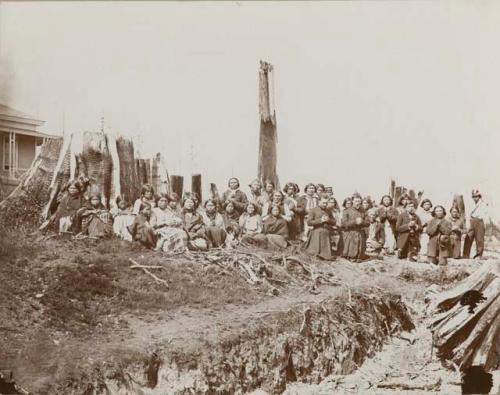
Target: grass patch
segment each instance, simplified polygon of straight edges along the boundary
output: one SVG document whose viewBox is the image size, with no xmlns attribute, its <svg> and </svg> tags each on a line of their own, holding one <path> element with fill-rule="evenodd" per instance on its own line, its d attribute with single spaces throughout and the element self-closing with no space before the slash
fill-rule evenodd
<svg viewBox="0 0 500 395">
<path fill-rule="evenodd" d="M 398 276 L 398 278 L 407 282 L 447 285 L 465 279 L 469 274 L 465 269 L 459 268 L 453 268 L 446 266 L 440 266 L 437 270 L 433 269 L 425 270 L 417 270 L 409 268 L 404 268 Z"/>
</svg>

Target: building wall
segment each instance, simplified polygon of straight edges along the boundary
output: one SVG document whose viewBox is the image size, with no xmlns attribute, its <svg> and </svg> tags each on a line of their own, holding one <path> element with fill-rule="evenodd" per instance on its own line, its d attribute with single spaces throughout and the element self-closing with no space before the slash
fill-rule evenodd
<svg viewBox="0 0 500 395">
<path fill-rule="evenodd" d="M 35 156 L 35 151 L 36 137 L 32 136 L 17 135 L 16 137 L 18 142 L 18 165 L 19 169 L 29 169 L 33 160 Z"/>
</svg>

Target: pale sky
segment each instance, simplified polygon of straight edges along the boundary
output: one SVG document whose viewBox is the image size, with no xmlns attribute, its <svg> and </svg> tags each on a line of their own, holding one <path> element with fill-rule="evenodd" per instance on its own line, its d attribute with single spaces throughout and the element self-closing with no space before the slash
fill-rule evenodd
<svg viewBox="0 0 500 395">
<path fill-rule="evenodd" d="M 425 191 L 428 197 L 449 207 L 452 192 L 470 195 L 470 189 L 478 187 L 500 208 L 499 158 L 500 136 L 500 1 L 371 1 L 311 3 L 257 2 L 252 3 L 98 2 L 0 2 L 0 101 L 46 120 L 45 130 L 54 133 L 67 132 L 99 128 L 101 115 L 109 127 L 126 136 L 140 136 L 141 150 L 148 157 L 160 150 L 167 158 L 170 172 L 188 176 L 193 172 L 202 172 L 204 184 L 215 181 L 222 190 L 231 175 L 239 176 L 244 186 L 254 177 L 257 167 L 258 133 L 258 70 L 260 58 L 274 64 L 278 129 L 278 169 L 281 182 L 294 181 L 302 186 L 309 181 L 332 185 L 339 199 L 355 191 L 378 198 L 387 191 L 391 175 L 400 183 Z"/>
</svg>

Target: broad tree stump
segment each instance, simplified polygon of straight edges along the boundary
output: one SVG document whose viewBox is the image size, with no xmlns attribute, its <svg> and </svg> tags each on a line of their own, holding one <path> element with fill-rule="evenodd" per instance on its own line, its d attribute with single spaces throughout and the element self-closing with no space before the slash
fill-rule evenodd
<svg viewBox="0 0 500 395">
<path fill-rule="evenodd" d="M 430 309 L 434 314 L 431 326 L 434 338 L 434 343 L 438 350 L 438 356 L 445 360 L 450 360 L 457 364 L 462 372 L 473 366 L 482 366 L 487 373 L 500 368 L 500 262 L 496 261 L 484 264 L 470 276 L 457 284 L 454 288 L 440 294 L 431 302 Z"/>
</svg>

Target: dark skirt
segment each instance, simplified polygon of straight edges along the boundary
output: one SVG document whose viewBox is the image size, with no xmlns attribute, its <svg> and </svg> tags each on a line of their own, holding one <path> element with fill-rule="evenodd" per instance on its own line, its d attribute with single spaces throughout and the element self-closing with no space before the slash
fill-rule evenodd
<svg viewBox="0 0 500 395">
<path fill-rule="evenodd" d="M 456 259 L 462 258 L 461 257 L 461 236 L 460 234 L 452 233 L 450 236 L 450 257 Z"/>
<path fill-rule="evenodd" d="M 363 259 L 365 255 L 366 247 L 366 237 L 364 231 L 360 230 L 351 230 L 343 232 L 343 249 L 342 256 L 349 259 Z"/>
<path fill-rule="evenodd" d="M 227 235 L 225 230 L 219 227 L 215 226 L 205 226 L 205 233 L 210 243 L 211 247 L 215 247 L 215 248 L 223 246 L 225 242 L 226 238 Z"/>
<path fill-rule="evenodd" d="M 316 228 L 310 230 L 309 236 L 305 244 L 305 248 L 307 253 L 314 256 L 318 256 L 326 260 L 332 260 L 333 258 L 331 246 L 330 231 L 324 228 Z"/>
</svg>

